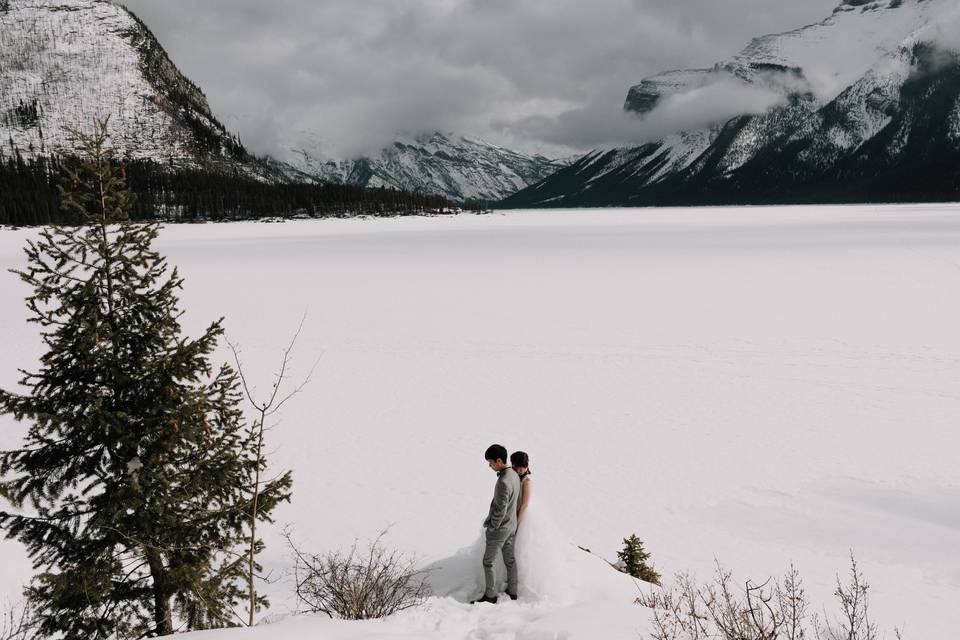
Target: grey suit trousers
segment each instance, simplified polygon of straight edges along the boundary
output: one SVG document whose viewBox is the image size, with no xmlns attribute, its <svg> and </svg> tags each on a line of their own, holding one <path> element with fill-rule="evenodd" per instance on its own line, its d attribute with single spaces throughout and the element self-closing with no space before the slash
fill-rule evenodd
<svg viewBox="0 0 960 640">
<path fill-rule="evenodd" d="M 507 592 L 517 595 L 518 583 L 518 575 L 515 554 L 515 548 L 516 530 L 502 529 L 495 531 L 487 530 L 485 552 L 483 558 L 483 562 L 485 581 L 485 596 L 492 598 L 497 596 L 498 588 L 495 572 L 495 564 L 498 553 L 502 554 L 507 573 Z"/>
</svg>

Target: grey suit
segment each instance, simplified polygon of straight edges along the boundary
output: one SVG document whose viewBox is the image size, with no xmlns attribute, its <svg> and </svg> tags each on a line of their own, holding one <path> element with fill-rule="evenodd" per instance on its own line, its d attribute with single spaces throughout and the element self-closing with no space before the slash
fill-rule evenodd
<svg viewBox="0 0 960 640">
<path fill-rule="evenodd" d="M 517 512 L 521 489 L 519 475 L 510 467 L 499 472 L 493 499 L 491 503 L 489 513 L 484 523 L 486 530 L 486 545 L 483 561 L 485 580 L 485 595 L 490 598 L 497 597 L 497 588 L 494 566 L 498 552 L 502 553 L 507 572 L 507 591 L 517 595 L 518 583 L 514 546 L 518 523 Z"/>
</svg>

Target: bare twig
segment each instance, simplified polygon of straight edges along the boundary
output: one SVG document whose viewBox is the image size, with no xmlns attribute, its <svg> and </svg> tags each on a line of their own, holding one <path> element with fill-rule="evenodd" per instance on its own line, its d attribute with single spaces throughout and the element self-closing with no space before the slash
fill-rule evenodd
<svg viewBox="0 0 960 640">
<path fill-rule="evenodd" d="M 839 619 L 831 623 L 825 613 L 823 626 L 817 621 L 815 625 L 815 634 L 818 639 L 825 640 L 877 640 L 877 626 L 869 620 L 869 588 L 851 550 L 850 558 L 851 566 L 848 581 L 845 585 L 838 574 L 837 579 L 837 587 L 834 593 L 841 606 Z"/>
<path fill-rule="evenodd" d="M 0 610 L 0 640 L 31 640 L 37 637 L 35 632 L 36 622 L 33 607 L 27 602 L 21 605 L 4 605 Z"/>
<path fill-rule="evenodd" d="M 268 398 L 259 403 L 250 387 L 239 354 L 239 347 L 227 339 L 227 343 L 234 356 L 237 371 L 247 399 L 259 416 L 254 426 L 257 441 L 256 452 L 256 463 L 252 485 L 252 505 L 249 517 L 250 539 L 249 543 L 247 579 L 248 585 L 248 626 L 253 626 L 257 600 L 255 578 L 256 532 L 261 490 L 265 485 L 260 477 L 266 467 L 263 455 L 264 434 L 266 430 L 266 419 L 274 415 L 293 397 L 301 392 L 310 381 L 320 359 L 316 360 L 304 379 L 288 393 L 283 396 L 279 396 L 282 385 L 287 376 L 287 371 L 292 359 L 292 354 L 307 318 L 307 312 L 305 311 L 291 340 L 283 352 L 280 366 Z"/>
</svg>

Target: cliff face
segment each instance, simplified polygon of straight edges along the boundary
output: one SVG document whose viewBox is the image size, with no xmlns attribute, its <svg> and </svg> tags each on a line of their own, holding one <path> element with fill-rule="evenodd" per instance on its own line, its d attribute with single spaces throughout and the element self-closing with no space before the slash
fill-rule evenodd
<svg viewBox="0 0 960 640">
<path fill-rule="evenodd" d="M 668 72 L 646 79 L 629 90 L 624 108 L 644 120 L 705 94 L 706 90 L 722 83 L 739 91 L 761 91 L 770 103 L 763 109 L 676 133 L 642 146 L 593 152 L 567 168 L 505 201 L 505 206 L 547 206 L 933 200 L 960 198 L 957 176 L 960 165 L 958 82 L 960 67 L 950 29 L 960 26 L 960 6 L 952 0 L 846 0 L 827 20 L 792 31 L 756 38 L 738 54 L 707 69 Z"/>
<path fill-rule="evenodd" d="M 180 166 L 240 167 L 253 174 L 262 171 L 232 134 L 215 118 L 202 91 L 180 73 L 148 28 L 124 7 L 107 0 L 6 0 L 0 7 L 0 154 L 32 157 L 72 151 L 67 128 L 89 130 L 94 119 L 109 117 L 112 142 L 120 154 L 133 158 L 148 158 Z"/>
</svg>

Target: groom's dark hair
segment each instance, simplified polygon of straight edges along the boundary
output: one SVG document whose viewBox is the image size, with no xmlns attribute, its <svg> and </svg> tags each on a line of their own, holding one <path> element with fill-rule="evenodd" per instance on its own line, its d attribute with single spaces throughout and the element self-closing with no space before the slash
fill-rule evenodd
<svg viewBox="0 0 960 640">
<path fill-rule="evenodd" d="M 486 449 L 485 456 L 485 460 L 499 460 L 504 463 L 506 463 L 508 459 L 508 453 L 506 448 L 498 444 L 494 444 Z"/>
</svg>

